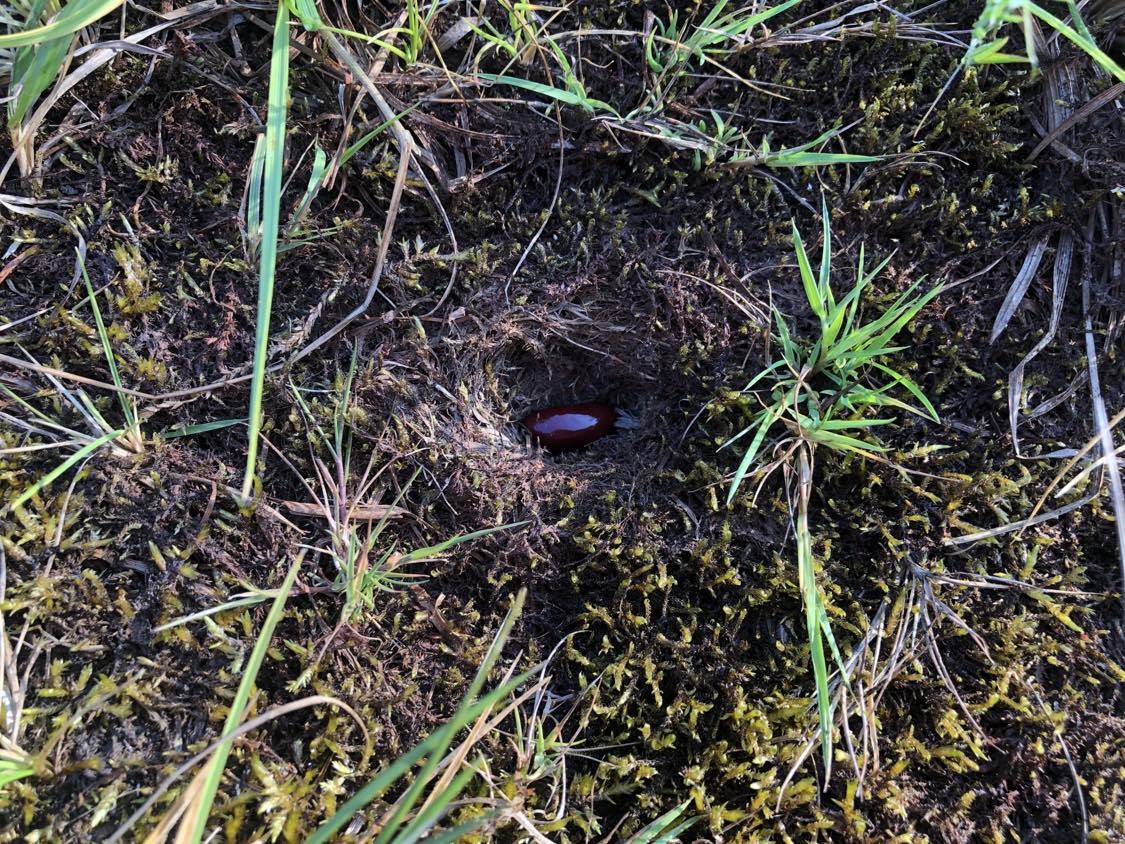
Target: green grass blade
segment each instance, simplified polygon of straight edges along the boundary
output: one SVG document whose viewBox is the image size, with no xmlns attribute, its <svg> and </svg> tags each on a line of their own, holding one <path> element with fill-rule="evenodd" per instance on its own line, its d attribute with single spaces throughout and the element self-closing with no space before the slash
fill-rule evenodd
<svg viewBox="0 0 1125 844">
<path fill-rule="evenodd" d="M 289 236 L 300 223 L 308 212 L 314 200 L 321 188 L 328 169 L 328 161 L 326 152 L 317 144 L 315 148 L 313 163 L 306 189 L 298 206 L 291 217 L 285 234 Z"/>
<path fill-rule="evenodd" d="M 8 125 L 11 130 L 16 130 L 43 92 L 54 83 L 67 60 L 67 56 L 74 39 L 71 34 L 38 45 L 21 47 L 12 66 L 10 88 L 18 91 L 14 100 L 8 103 Z"/>
<path fill-rule="evenodd" d="M 667 844 L 700 820 L 702 816 L 691 817 L 682 821 L 678 820 L 692 802 L 689 798 L 648 824 L 629 839 L 627 844 Z"/>
<path fill-rule="evenodd" d="M 520 527 L 529 523 L 528 520 L 485 529 L 456 536 L 431 546 L 415 549 L 399 558 L 401 562 L 415 562 L 433 557 L 458 545 L 502 531 Z"/>
<path fill-rule="evenodd" d="M 877 156 L 829 153 L 780 151 L 761 162 L 766 166 L 776 169 L 815 166 L 827 166 L 836 164 L 876 162 L 882 159 Z"/>
<path fill-rule="evenodd" d="M 875 418 L 873 419 L 836 419 L 821 421 L 817 427 L 820 430 L 831 430 L 831 431 L 878 426 L 892 423 L 897 420 L 890 418 Z"/>
<path fill-rule="evenodd" d="M 12 510 L 21 506 L 63 474 L 99 448 L 125 433 L 125 429 L 108 432 L 85 445 L 54 469 L 37 481 L 7 506 L 4 510 Z"/>
<path fill-rule="evenodd" d="M 852 690 L 845 663 L 840 652 L 833 634 L 826 610 L 822 601 L 818 600 L 819 622 L 822 634 L 827 641 L 834 660 L 840 673 L 841 680 L 850 693 Z"/>
<path fill-rule="evenodd" d="M 336 835 L 359 810 L 381 796 L 392 787 L 420 760 L 429 753 L 439 758 L 444 756 L 455 732 L 478 718 L 481 713 L 490 708 L 517 688 L 534 673 L 530 671 L 514 677 L 474 703 L 469 704 L 467 698 L 449 722 L 414 748 L 396 759 L 342 806 L 309 837 L 305 844 L 328 844 L 336 839 Z"/>
<path fill-rule="evenodd" d="M 278 249 L 280 207 L 282 191 L 289 67 L 288 9 L 283 0 L 278 6 L 272 45 L 263 185 L 262 230 L 256 332 L 248 418 L 247 461 L 241 493 L 245 502 L 250 499 L 257 459 L 258 443 L 262 420 L 262 407 L 269 331 Z"/>
<path fill-rule="evenodd" d="M 502 84 L 526 90 L 556 100 L 565 104 L 582 107 L 591 110 L 588 99 L 570 90 L 562 89 L 538 82 L 517 77 L 487 73 L 478 73 L 479 77 L 497 84 Z"/>
<path fill-rule="evenodd" d="M 247 663 L 224 725 L 223 736 L 233 733 L 242 722 L 254 683 L 264 661 L 274 631 L 283 616 L 286 602 L 304 558 L 303 550 L 292 563 L 282 584 L 277 591 L 271 606 Z M 189 844 L 199 844 L 205 831 L 208 817 L 232 746 L 230 741 L 218 746 L 209 762 L 206 776 L 199 796 L 193 803 L 195 810 L 194 821 Z"/>
<path fill-rule="evenodd" d="M 759 381 L 778 368 L 784 365 L 784 361 L 775 361 L 752 378 L 742 390 L 743 393 L 749 392 Z"/>
<path fill-rule="evenodd" d="M 896 372 L 892 369 L 876 361 L 872 361 L 871 365 L 888 376 L 911 393 L 925 409 L 933 422 L 940 422 L 940 417 L 930 401 L 912 379 Z"/>
<path fill-rule="evenodd" d="M 48 23 L 19 32 L 0 36 L 0 49 L 35 45 L 53 39 L 72 35 L 87 26 L 94 23 L 122 5 L 125 0 L 72 0 Z"/>
<path fill-rule="evenodd" d="M 741 19 L 738 28 L 738 32 L 743 32 L 755 27 L 769 19 L 784 12 L 797 5 L 802 0 L 784 0 L 786 1 L 774 7 L 769 7 L 757 13 Z"/>
<path fill-rule="evenodd" d="M 319 31 L 324 25 L 314 0 L 287 0 L 290 12 L 298 19 L 306 30 L 312 32 Z"/>
<path fill-rule="evenodd" d="M 245 422 L 246 418 L 226 419 L 175 427 L 162 433 L 163 439 L 172 439 L 219 430 Z"/>
<path fill-rule="evenodd" d="M 257 255 L 257 247 L 261 240 L 261 229 L 262 185 L 265 160 L 265 136 L 259 136 L 256 140 L 249 172 L 245 221 L 247 239 L 249 246 L 248 251 L 252 257 Z"/>
<path fill-rule="evenodd" d="M 750 445 L 743 457 L 736 471 L 729 490 L 726 503 L 730 505 L 733 501 L 738 489 L 754 460 L 760 448 L 769 429 L 784 410 L 784 404 L 779 404 L 766 412 Z"/>
<path fill-rule="evenodd" d="M 432 753 L 424 764 L 406 793 L 400 798 L 395 811 L 383 831 L 375 840 L 375 844 L 386 844 L 389 837 L 386 832 L 395 828 L 412 808 L 422 792 L 456 733 L 467 721 L 456 716 L 438 731 L 440 736 L 439 749 Z M 526 592 L 521 590 L 492 644 L 481 663 L 465 695 L 464 701 L 471 701 L 475 699 L 496 662 L 518 614 L 522 609 Z"/>
<path fill-rule="evenodd" d="M 491 811 L 465 822 L 447 831 L 435 832 L 425 838 L 426 844 L 458 844 L 466 839 L 470 834 L 484 825 L 499 818 L 501 813 L 497 811 Z"/>
<path fill-rule="evenodd" d="M 84 279 L 92 312 L 94 316 L 97 330 L 113 384 L 121 390 L 122 384 L 109 338 L 91 281 L 89 277 L 83 256 L 79 252 L 78 259 L 82 275 Z M 122 392 L 116 394 L 123 411 L 124 417 L 129 428 L 133 429 L 137 428 L 137 421 L 131 404 Z"/>
<path fill-rule="evenodd" d="M 795 221 L 792 221 L 792 239 L 800 273 L 801 279 L 808 302 L 813 311 L 822 321 L 826 319 L 826 310 L 824 301 L 812 271 L 803 240 Z"/>
<path fill-rule="evenodd" d="M 420 100 L 373 129 L 347 148 L 341 157 L 340 166 L 344 165 L 376 137 L 392 125 L 396 123 L 422 105 L 424 101 Z"/>
<path fill-rule="evenodd" d="M 259 604 L 271 599 L 277 599 L 278 590 L 265 590 L 260 593 L 228 601 L 218 605 L 184 616 L 175 619 L 153 628 L 153 632 L 157 633 L 225 612 L 230 610 Z"/>
<path fill-rule="evenodd" d="M 778 338 L 782 351 L 784 362 L 795 372 L 800 371 L 800 359 L 796 348 L 792 341 L 786 322 L 778 310 L 774 308 L 773 312 L 778 331 Z"/>
<path fill-rule="evenodd" d="M 815 442 L 829 446 L 835 449 L 854 452 L 862 455 L 869 456 L 876 452 L 883 452 L 887 450 L 885 447 L 867 442 L 848 436 L 824 430 L 818 427 L 806 429 L 806 436 Z"/>
<path fill-rule="evenodd" d="M 1121 82 L 1125 82 L 1125 70 L 1100 48 L 1090 36 L 1073 1 L 1068 3 L 1072 19 L 1077 22 L 1085 33 L 1085 37 L 1060 19 L 1038 5 L 1031 3 L 1026 8 L 1034 15 L 1046 23 L 1061 35 L 1069 40 L 1085 52 L 1108 73 L 1116 78 Z M 1029 41 L 1030 46 L 1035 41 Z"/>
<path fill-rule="evenodd" d="M 721 444 L 718 450 L 721 451 L 731 445 L 743 438 L 747 434 L 756 429 L 756 425 L 761 421 L 766 411 L 762 411 L 761 413 L 755 414 L 754 419 L 752 423 Z"/>
<path fill-rule="evenodd" d="M 412 844 L 428 832 L 440 820 L 450 803 L 456 799 L 472 779 L 477 776 L 477 771 L 467 765 L 437 797 L 407 825 L 400 830 L 394 830 L 389 826 L 382 832 L 396 844 Z"/>
<path fill-rule="evenodd" d="M 808 525 L 808 496 L 807 487 L 811 482 L 811 469 L 806 452 L 802 449 L 799 454 L 799 476 L 804 487 L 798 495 L 798 509 L 796 529 L 799 583 L 805 609 L 807 631 L 810 644 L 810 655 L 813 667 L 819 730 L 826 774 L 830 770 L 831 756 L 831 709 L 828 685 L 828 676 L 820 625 L 821 601 L 816 584 L 810 533 Z"/>
<path fill-rule="evenodd" d="M 830 218 L 824 193 L 822 193 L 822 252 L 820 270 L 818 282 L 822 301 L 826 303 L 826 311 L 831 311 L 835 309 L 835 302 L 830 283 L 831 261 L 831 241 Z"/>
</svg>

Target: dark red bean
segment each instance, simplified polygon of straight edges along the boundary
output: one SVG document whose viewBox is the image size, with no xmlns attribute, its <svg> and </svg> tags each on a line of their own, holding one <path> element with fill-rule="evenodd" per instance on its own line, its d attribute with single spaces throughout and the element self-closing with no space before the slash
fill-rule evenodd
<svg viewBox="0 0 1125 844">
<path fill-rule="evenodd" d="M 613 431 L 618 414 L 615 408 L 603 403 L 585 403 L 547 408 L 534 412 L 523 419 L 522 424 L 528 429 L 539 444 L 553 452 L 563 451 L 582 447 Z"/>
</svg>

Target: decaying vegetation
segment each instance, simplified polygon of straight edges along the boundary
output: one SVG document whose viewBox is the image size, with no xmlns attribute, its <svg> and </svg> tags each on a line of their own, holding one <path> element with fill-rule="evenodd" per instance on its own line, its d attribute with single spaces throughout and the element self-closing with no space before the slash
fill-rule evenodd
<svg viewBox="0 0 1125 844">
<path fill-rule="evenodd" d="M 496 841 L 1114 840 L 1125 835 L 1125 510 L 1120 461 L 1125 382 L 1120 362 L 1125 276 L 1125 13 L 1116 0 L 778 3 L 278 2 L 123 3 L 119 0 L 10 0 L 0 8 L 0 77 L 6 116 L 0 206 L 0 841 Z M 606 400 L 638 422 L 574 453 L 535 450 L 516 422 L 538 407 Z"/>
</svg>

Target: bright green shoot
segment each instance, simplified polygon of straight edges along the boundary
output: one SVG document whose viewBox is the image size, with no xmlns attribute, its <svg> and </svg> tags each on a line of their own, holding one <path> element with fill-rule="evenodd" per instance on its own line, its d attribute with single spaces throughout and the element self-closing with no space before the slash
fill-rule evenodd
<svg viewBox="0 0 1125 844">
<path fill-rule="evenodd" d="M 819 266 L 814 271 L 798 228 L 793 224 L 793 240 L 801 282 L 808 303 L 819 324 L 819 336 L 810 346 L 795 339 L 782 315 L 774 309 L 779 357 L 751 380 L 742 392 L 753 393 L 761 405 L 749 425 L 725 442 L 723 448 L 752 435 L 733 478 L 727 500 L 730 505 L 760 453 L 774 456 L 756 471 L 761 483 L 778 467 L 797 480 L 797 509 L 796 528 L 799 583 L 805 610 L 816 689 L 820 738 L 826 771 L 830 771 L 832 710 L 825 646 L 826 640 L 846 685 L 847 674 L 829 624 L 826 607 L 817 586 L 808 513 L 816 446 L 875 459 L 886 449 L 871 435 L 871 429 L 895 422 L 894 416 L 868 417 L 870 411 L 904 410 L 934 421 L 939 419 L 933 406 L 915 382 L 883 361 L 908 345 L 894 345 L 895 338 L 941 290 L 940 285 L 920 293 L 921 279 L 912 284 L 878 317 L 864 322 L 861 311 L 864 292 L 888 264 L 889 258 L 868 271 L 861 246 L 854 287 L 838 301 L 831 285 L 831 235 L 827 208 L 822 198 L 823 244 Z M 770 449 L 765 448 L 768 436 L 781 427 Z M 910 398 L 913 402 L 894 396 L 895 392 Z"/>
<path fill-rule="evenodd" d="M 1029 63 L 1035 71 L 1039 64 L 1035 45 L 1033 19 L 1037 19 L 1077 46 L 1099 65 L 1105 72 L 1125 83 L 1125 70 L 1098 46 L 1085 24 L 1074 0 L 1064 0 L 1071 23 L 1058 17 L 1031 0 L 986 0 L 985 6 L 973 29 L 969 48 L 962 61 L 962 65 L 1013 63 Z M 1025 55 L 1003 52 L 1009 37 L 998 37 L 999 30 L 1007 24 L 1019 25 L 1023 30 Z"/>
</svg>

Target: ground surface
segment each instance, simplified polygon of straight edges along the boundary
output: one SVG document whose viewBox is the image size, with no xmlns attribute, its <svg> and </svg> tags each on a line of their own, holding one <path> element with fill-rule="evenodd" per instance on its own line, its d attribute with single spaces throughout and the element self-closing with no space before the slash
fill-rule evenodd
<svg viewBox="0 0 1125 844">
<path fill-rule="evenodd" d="M 160 55 L 122 54 L 61 99 L 41 133 L 41 166 L 24 178 L 13 168 L 0 192 L 34 199 L 70 223 L 0 211 L 0 354 L 105 382 L 110 378 L 72 260 L 80 231 L 125 385 L 158 398 L 138 399 L 146 441 L 139 454 L 100 452 L 0 521 L 6 565 L 5 627 L 20 654 L 13 687 L 25 695 L 19 744 L 48 766 L 0 792 L 2 840 L 103 840 L 171 769 L 216 737 L 266 607 L 241 609 L 158 633 L 153 628 L 252 587 L 276 587 L 300 545 L 324 545 L 325 520 L 291 510 L 327 453 L 293 392 L 327 425 L 353 350 L 359 353 L 350 413 L 356 474 L 373 457 L 382 498 L 410 511 L 386 529 L 403 549 L 518 520 L 528 523 L 458 547 L 413 569 L 419 580 L 383 593 L 344 628 L 327 558 L 310 553 L 260 676 L 256 712 L 311 692 L 339 697 L 360 712 L 375 740 L 368 754 L 357 726 L 327 705 L 284 716 L 236 744 L 212 819 L 228 840 L 300 840 L 343 799 L 450 714 L 517 589 L 529 594 L 506 657 L 524 667 L 549 655 L 552 693 L 572 696 L 565 775 L 529 776 L 500 731 L 483 743 L 495 786 L 553 841 L 619 840 L 684 799 L 704 819 L 687 834 L 703 840 L 1075 840 L 1125 837 L 1125 720 L 1119 567 L 1108 496 L 1026 529 L 962 545 L 948 540 L 1026 518 L 1062 464 L 1047 453 L 1081 446 L 1094 433 L 1081 305 L 1085 280 L 1108 414 L 1122 408 L 1122 122 L 1113 102 L 1060 136 L 1075 159 L 1052 147 L 1028 160 L 1046 130 L 1050 85 L 1068 67 L 1079 81 L 1072 108 L 1109 86 L 1068 50 L 1034 80 L 1022 66 L 965 72 L 915 131 L 964 52 L 934 33 L 964 41 L 979 8 L 954 2 L 923 13 L 925 34 L 866 6 L 846 35 L 753 45 L 722 62 L 750 86 L 706 66 L 677 83 L 660 113 L 672 121 L 712 120 L 712 110 L 778 149 L 848 126 L 825 150 L 886 156 L 876 163 L 766 171 L 699 160 L 659 138 L 513 88 L 451 87 L 430 46 L 410 69 L 391 59 L 375 78 L 395 111 L 423 102 L 401 121 L 434 162 L 426 168 L 457 244 L 419 178 L 408 179 L 379 289 L 365 315 L 318 349 L 269 375 L 259 507 L 239 508 L 226 488 L 239 486 L 247 436 L 242 425 L 171 439 L 158 435 L 180 425 L 245 416 L 258 280 L 240 236 L 244 184 L 265 109 L 272 11 L 223 5 L 154 36 Z M 810 328 L 788 238 L 791 217 L 816 247 L 822 191 L 830 212 L 839 289 L 851 284 L 858 249 L 891 260 L 867 308 L 923 275 L 950 286 L 908 330 L 898 362 L 935 402 L 942 424 L 907 418 L 880 433 L 895 459 L 924 475 L 819 451 L 811 517 L 822 586 L 843 652 L 866 654 L 855 674 L 864 706 L 840 733 L 830 782 L 814 752 L 784 784 L 814 734 L 815 718 L 786 487 L 780 475 L 723 505 L 737 454 L 716 447 L 747 423 L 740 387 L 768 361 L 768 306 Z M 348 161 L 281 256 L 273 318 L 273 360 L 283 364 L 365 298 L 400 158 L 386 135 Z M 564 42 L 591 95 L 627 112 L 646 97 L 643 4 L 573 4 L 549 29 L 617 31 Z M 347 75 L 315 38 L 295 27 L 286 210 L 301 200 L 314 139 L 331 154 L 342 140 L 340 85 Z M 545 404 L 609 400 L 640 423 L 576 453 L 556 456 L 531 448 L 515 420 Z M 1022 403 L 1030 409 L 1076 385 L 1055 408 L 1021 422 L 1019 457 L 1008 424 L 1008 373 L 1045 333 L 1051 316 L 1053 259 L 1065 237 L 1077 244 L 1055 335 L 1027 369 Z M 9 501 L 60 462 L 59 450 L 20 451 L 44 437 L 0 426 L 0 489 Z M 44 371 L 5 362 L 0 382 L 52 418 L 83 423 Z M 1047 241 L 1040 269 L 1004 334 L 990 343 L 993 320 L 1031 245 Z M 847 3 L 801 24 L 792 11 L 769 25 L 803 31 L 851 8 Z M 85 387 L 108 420 L 122 413 L 108 391 Z M 466 38 L 442 53 L 452 70 L 472 51 Z M 124 17 L 128 33 L 158 20 L 138 7 Z M 380 118 L 362 101 L 350 140 Z M 528 834 L 507 823 L 481 836 L 504 841 Z M 544 79 L 538 56 L 509 74 Z M 449 9 L 431 24 L 437 37 L 464 11 Z M 182 782 L 140 826 L 152 828 Z"/>
</svg>

